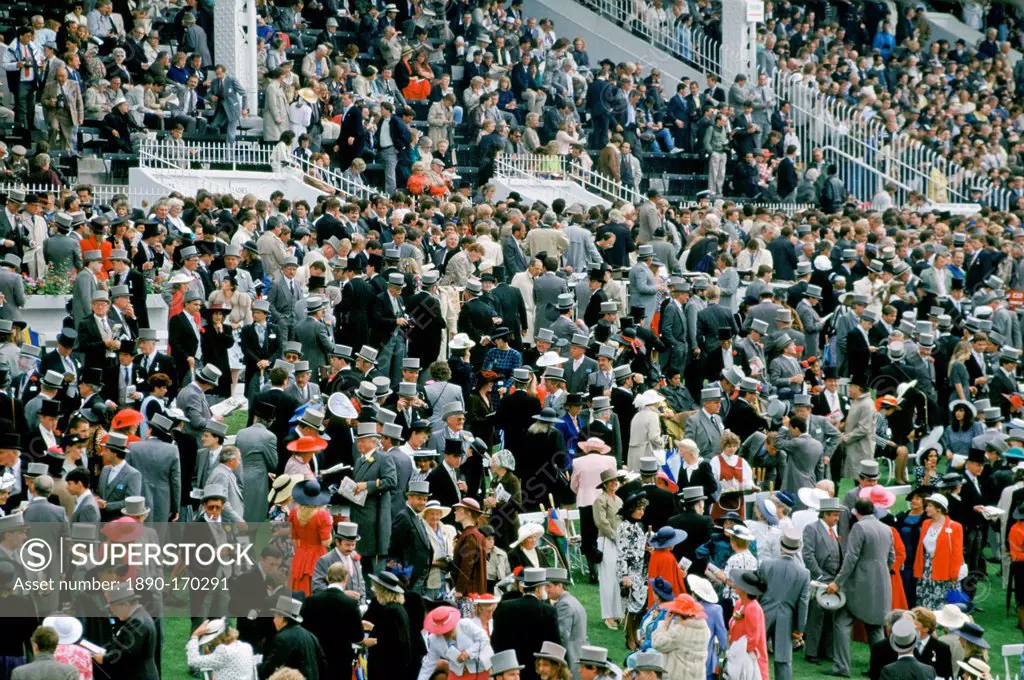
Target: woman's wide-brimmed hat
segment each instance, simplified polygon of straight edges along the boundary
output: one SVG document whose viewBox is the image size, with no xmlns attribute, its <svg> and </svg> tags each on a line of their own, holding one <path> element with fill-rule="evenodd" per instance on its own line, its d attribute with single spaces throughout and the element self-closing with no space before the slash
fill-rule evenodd
<svg viewBox="0 0 1024 680">
<path fill-rule="evenodd" d="M 457 608 L 449 606 L 442 606 L 429 612 L 425 617 L 424 628 L 428 633 L 438 635 L 443 635 L 453 630 L 458 624 L 461 619 L 461 614 Z"/>
<path fill-rule="evenodd" d="M 419 513 L 421 517 L 425 517 L 426 513 L 430 511 L 437 511 L 441 513 L 440 517 L 442 519 L 448 516 L 451 512 L 451 508 L 444 506 L 438 501 L 434 500 L 428 502 L 420 513 Z"/>
<path fill-rule="evenodd" d="M 953 631 L 960 628 L 967 623 L 971 621 L 970 617 L 956 604 L 944 604 L 942 608 L 934 612 L 937 624 L 949 631 Z"/>
<path fill-rule="evenodd" d="M 510 547 L 514 549 L 527 539 L 534 537 L 538 537 L 538 538 L 544 534 L 544 528 L 538 524 L 524 524 L 518 529 L 517 540 L 511 543 Z"/>
<path fill-rule="evenodd" d="M 292 498 L 292 493 L 295 486 L 305 478 L 301 475 L 293 474 L 284 474 L 276 476 L 271 485 L 271 489 L 268 495 L 268 502 L 272 505 L 280 504 Z"/>
<path fill-rule="evenodd" d="M 648 543 L 653 550 L 669 548 L 685 541 L 688 535 L 686 531 L 668 526 L 661 528 L 653 535 L 649 538 Z"/>
<path fill-rule="evenodd" d="M 598 437 L 591 437 L 589 439 L 578 441 L 577 445 L 577 449 L 587 453 L 607 454 L 611 451 L 611 447 Z"/>
<path fill-rule="evenodd" d="M 696 574 L 688 574 L 686 578 L 687 585 L 694 596 L 703 601 L 709 603 L 717 603 L 719 599 L 718 595 L 710 581 Z"/>
<path fill-rule="evenodd" d="M 332 495 L 330 491 L 322 489 L 320 483 L 314 479 L 310 479 L 296 485 L 292 491 L 292 499 L 299 505 L 316 507 L 328 505 Z"/>
<path fill-rule="evenodd" d="M 896 500 L 895 494 L 884 487 L 875 485 L 877 486 L 865 487 L 860 490 L 859 498 L 870 500 L 876 508 L 881 508 L 888 509 L 892 507 Z"/>
</svg>

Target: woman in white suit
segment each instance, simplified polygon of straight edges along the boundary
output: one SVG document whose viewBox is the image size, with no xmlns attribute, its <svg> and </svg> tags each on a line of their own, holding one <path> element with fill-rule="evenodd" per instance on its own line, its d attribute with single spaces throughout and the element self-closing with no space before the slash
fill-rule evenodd
<svg viewBox="0 0 1024 680">
<path fill-rule="evenodd" d="M 443 606 L 428 612 L 424 622 L 424 628 L 426 635 L 426 654 L 423 659 L 417 680 L 429 680 L 433 675 L 439 661 L 447 661 L 449 668 L 449 678 L 461 678 L 465 680 L 484 680 L 488 678 L 493 653 L 487 633 L 472 619 L 463 619 L 455 607 Z"/>
</svg>

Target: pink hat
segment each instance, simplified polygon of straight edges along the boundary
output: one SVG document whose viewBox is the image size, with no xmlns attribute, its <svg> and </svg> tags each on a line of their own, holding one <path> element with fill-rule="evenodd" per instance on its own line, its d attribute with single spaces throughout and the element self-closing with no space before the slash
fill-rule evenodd
<svg viewBox="0 0 1024 680">
<path fill-rule="evenodd" d="M 860 498 L 870 500 L 874 506 L 886 509 L 891 508 L 895 502 L 895 495 L 883 486 L 875 486 L 871 487 L 865 487 L 860 490 Z"/>
<path fill-rule="evenodd" d="M 461 615 L 458 609 L 450 606 L 443 606 L 435 609 L 428 613 L 425 618 L 424 625 L 425 630 L 429 633 L 439 635 L 443 635 L 453 630 L 457 625 L 461 619 Z"/>
</svg>

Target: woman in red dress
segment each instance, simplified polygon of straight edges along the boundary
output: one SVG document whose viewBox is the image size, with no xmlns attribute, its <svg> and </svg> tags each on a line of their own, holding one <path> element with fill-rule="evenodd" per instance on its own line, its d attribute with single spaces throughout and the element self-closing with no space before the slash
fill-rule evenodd
<svg viewBox="0 0 1024 680">
<path fill-rule="evenodd" d="M 747 640 L 747 651 L 755 661 L 760 671 L 761 680 L 769 680 L 769 671 L 765 620 L 763 611 L 757 599 L 766 592 L 766 584 L 755 571 L 743 570 L 732 570 L 728 576 L 738 599 L 729 624 L 729 640 L 730 644 L 745 636 Z"/>
<path fill-rule="evenodd" d="M 648 567 L 648 599 L 647 604 L 648 610 L 659 601 L 650 584 L 659 576 L 672 587 L 674 596 L 688 593 L 685 583 L 686 573 L 681 569 L 672 552 L 672 547 L 686 540 L 687 532 L 669 527 L 662 527 L 648 539 L 648 546 L 652 549 Z"/>
<path fill-rule="evenodd" d="M 331 495 L 329 491 L 322 490 L 318 481 L 313 478 L 297 484 L 292 491 L 292 499 L 298 505 L 289 513 L 289 520 L 292 526 L 292 537 L 295 547 L 291 571 L 291 590 L 302 591 L 308 596 L 311 592 L 311 581 L 317 560 L 326 553 L 331 537 L 332 519 L 327 508 Z"/>
</svg>

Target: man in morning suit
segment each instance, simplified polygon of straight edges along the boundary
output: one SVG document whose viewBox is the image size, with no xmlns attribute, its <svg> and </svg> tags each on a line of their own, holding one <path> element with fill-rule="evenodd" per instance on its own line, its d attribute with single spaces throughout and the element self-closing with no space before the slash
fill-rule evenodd
<svg viewBox="0 0 1024 680">
<path fill-rule="evenodd" d="M 107 593 L 110 611 L 123 624 L 115 631 L 113 642 L 107 647 L 118 652 L 113 654 L 103 653 L 93 657 L 102 673 L 112 678 L 122 678 L 136 680 L 160 680 L 155 660 L 159 653 L 157 632 L 155 624 L 149 613 L 138 603 L 139 597 L 127 583 L 118 583 L 115 588 Z"/>
<path fill-rule="evenodd" d="M 97 489 L 97 503 L 101 510 L 101 519 L 106 522 L 122 517 L 121 511 L 124 507 L 126 499 L 130 496 L 140 496 L 142 491 L 142 477 L 139 471 L 125 461 L 128 451 L 128 438 L 123 433 L 110 432 L 103 440 L 100 451 L 103 463 Z"/>
<path fill-rule="evenodd" d="M 401 510 L 393 516 L 394 522 L 389 553 L 390 558 L 402 562 L 405 567 L 412 567 L 412 572 L 409 578 L 410 588 L 416 592 L 422 592 L 430 565 L 433 561 L 433 551 L 426 527 L 420 516 L 430 494 L 429 481 L 413 481 L 408 484 L 407 502 Z"/>
<path fill-rule="evenodd" d="M 913 622 L 907 619 L 900 619 L 893 625 L 889 640 L 890 645 L 898 655 L 897 660 L 883 667 L 880 676 L 880 680 L 933 680 L 937 677 L 935 669 L 922 663 L 915 658 L 914 652 L 917 647 L 918 641 L 917 631 Z"/>
<path fill-rule="evenodd" d="M 270 311 L 270 303 L 266 300 L 258 300 L 252 303 L 253 323 L 242 327 L 240 334 L 240 341 L 246 378 L 245 394 L 250 403 L 250 411 L 255 396 L 260 390 L 274 363 L 281 355 L 282 339 L 277 325 L 268 322 Z"/>
<path fill-rule="evenodd" d="M 517 658 L 532 659 L 534 654 L 540 651 L 544 642 L 561 642 L 561 636 L 556 608 L 541 598 L 542 590 L 548 583 L 545 569 L 527 568 L 523 570 L 523 598 L 502 601 L 494 611 L 491 645 L 495 653 L 511 649 L 515 650 Z M 531 664 L 520 673 L 521 680 L 540 680 Z"/>
</svg>

